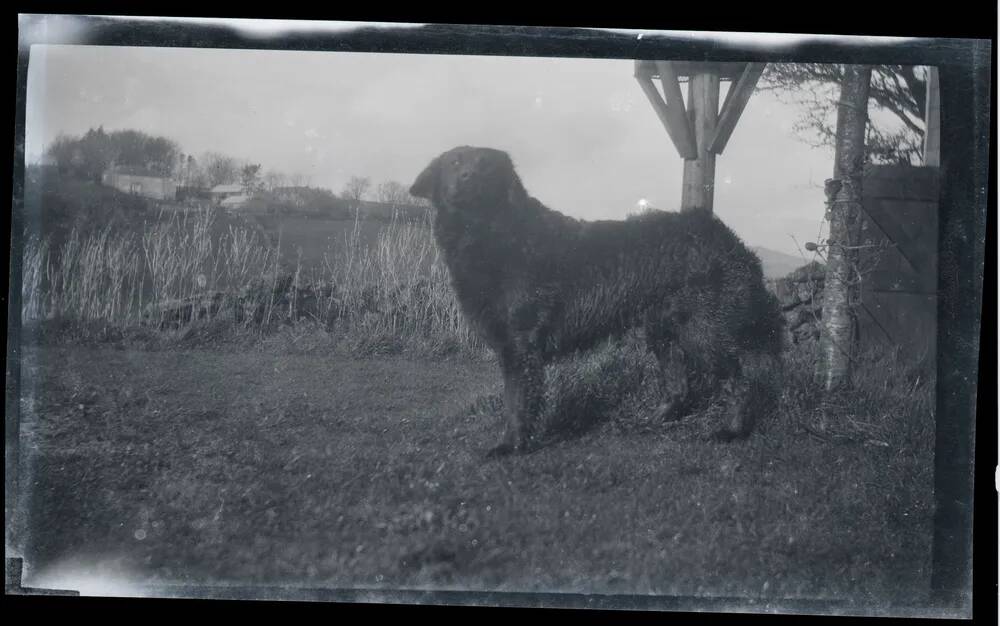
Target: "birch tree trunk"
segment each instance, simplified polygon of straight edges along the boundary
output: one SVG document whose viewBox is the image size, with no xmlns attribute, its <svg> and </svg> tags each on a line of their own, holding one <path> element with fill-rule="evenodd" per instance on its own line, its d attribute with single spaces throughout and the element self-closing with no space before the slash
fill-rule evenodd
<svg viewBox="0 0 1000 626">
<path fill-rule="evenodd" d="M 865 134 L 868 117 L 867 108 L 872 70 L 871 66 L 847 65 L 845 69 L 838 108 L 834 176 L 827 181 L 826 190 L 829 206 L 828 217 L 830 222 L 827 253 L 827 270 L 823 300 L 823 315 L 820 340 L 820 352 L 816 376 L 826 391 L 834 391 L 850 383 L 851 364 L 856 337 L 853 305 L 857 301 L 858 281 L 855 275 L 857 238 L 861 215 L 862 178 L 865 159 Z"/>
</svg>

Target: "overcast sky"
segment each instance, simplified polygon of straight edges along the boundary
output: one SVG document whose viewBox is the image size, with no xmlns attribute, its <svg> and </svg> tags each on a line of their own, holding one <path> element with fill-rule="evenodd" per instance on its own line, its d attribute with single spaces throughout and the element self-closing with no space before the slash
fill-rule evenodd
<svg viewBox="0 0 1000 626">
<path fill-rule="evenodd" d="M 430 159 L 446 149 L 463 144 L 495 147 L 509 151 L 529 192 L 556 210 L 583 219 L 620 219 L 643 197 L 654 207 L 673 210 L 679 205 L 682 162 L 633 76 L 633 62 L 620 60 L 234 50 L 33 45 L 28 76 L 26 155 L 34 162 L 59 133 L 79 134 L 103 124 L 105 130 L 134 129 L 174 139 L 185 153 L 219 152 L 260 163 L 267 169 L 308 175 L 311 184 L 340 192 L 350 175 L 370 176 L 374 183 L 394 179 L 409 185 Z M 760 91 L 750 101 L 726 149 L 717 162 L 715 212 L 748 243 L 798 255 L 792 235 L 801 243 L 816 238 L 824 212 L 822 182 L 832 174 L 832 150 L 808 147 L 791 132 L 799 111 Z"/>
</svg>

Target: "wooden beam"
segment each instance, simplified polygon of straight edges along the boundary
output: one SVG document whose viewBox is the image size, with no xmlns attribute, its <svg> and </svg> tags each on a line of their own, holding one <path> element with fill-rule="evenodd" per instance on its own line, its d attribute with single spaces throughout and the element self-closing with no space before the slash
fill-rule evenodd
<svg viewBox="0 0 1000 626">
<path fill-rule="evenodd" d="M 634 65 L 634 75 L 637 79 L 643 76 L 650 79 L 655 73 L 655 66 L 651 61 L 635 60 Z"/>
<path fill-rule="evenodd" d="M 698 149 L 696 141 L 696 136 L 684 104 L 677 72 L 675 70 L 674 63 L 669 61 L 655 61 L 655 65 L 659 73 L 664 95 L 668 120 L 679 142 L 683 145 L 683 149 L 678 145 L 678 151 L 685 160 L 690 160 L 698 158 Z"/>
<path fill-rule="evenodd" d="M 690 61 L 671 59 L 670 63 L 675 74 L 679 77 L 689 77 L 696 74 L 711 73 L 719 75 L 721 81 L 737 80 L 741 76 L 747 62 L 724 62 Z M 653 66 L 652 77 L 659 78 L 659 72 L 652 61 L 641 61 L 648 67 Z"/>
<path fill-rule="evenodd" d="M 708 143 L 709 151 L 716 154 L 722 153 L 763 72 L 766 65 L 765 63 L 748 63 L 738 81 L 730 87 L 720 113 L 717 125 Z"/>
<path fill-rule="evenodd" d="M 635 77 L 667 132 L 680 156 L 686 159 L 697 158 L 697 149 L 689 132 L 685 135 L 681 133 L 688 131 L 687 120 L 682 111 L 681 115 L 684 119 L 684 123 L 680 127 L 680 133 L 677 129 L 676 114 L 671 111 L 663 99 L 649 75 L 638 71 Z"/>
</svg>

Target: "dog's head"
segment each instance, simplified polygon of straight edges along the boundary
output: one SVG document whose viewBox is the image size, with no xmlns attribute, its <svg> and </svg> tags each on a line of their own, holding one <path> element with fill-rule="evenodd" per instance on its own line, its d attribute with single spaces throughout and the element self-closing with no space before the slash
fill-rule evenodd
<svg viewBox="0 0 1000 626">
<path fill-rule="evenodd" d="M 410 189 L 410 195 L 428 199 L 440 210 L 462 212 L 487 212 L 523 203 L 524 189 L 514 169 L 513 162 L 507 153 L 497 149 L 460 146 L 445 152 L 433 160 L 418 177 Z"/>
</svg>

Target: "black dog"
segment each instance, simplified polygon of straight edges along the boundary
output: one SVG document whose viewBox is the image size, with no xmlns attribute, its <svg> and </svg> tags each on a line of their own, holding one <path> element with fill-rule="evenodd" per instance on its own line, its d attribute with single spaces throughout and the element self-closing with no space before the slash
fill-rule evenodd
<svg viewBox="0 0 1000 626">
<path fill-rule="evenodd" d="M 457 297 L 468 320 L 498 355 L 504 378 L 504 404 L 508 424 L 503 441 L 493 453 L 530 450 L 538 435 L 536 423 L 542 407 L 543 365 L 558 356 L 588 348 L 600 340 L 636 325 L 644 327 L 647 344 L 661 364 L 664 402 L 660 409 L 663 417 L 678 418 L 721 390 L 730 402 L 731 420 L 718 434 L 724 439 L 748 435 L 758 412 L 774 399 L 776 389 L 756 383 L 760 372 L 778 365 L 782 320 L 776 299 L 765 289 L 759 259 L 722 223 L 708 211 L 658 212 L 623 221 L 579 221 L 549 209 L 527 194 L 507 153 L 489 148 L 457 147 L 439 156 L 420 174 L 409 193 L 430 200 L 436 209 L 434 234 L 448 266 Z"/>
</svg>

